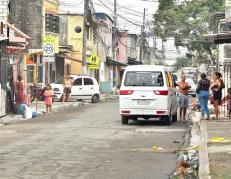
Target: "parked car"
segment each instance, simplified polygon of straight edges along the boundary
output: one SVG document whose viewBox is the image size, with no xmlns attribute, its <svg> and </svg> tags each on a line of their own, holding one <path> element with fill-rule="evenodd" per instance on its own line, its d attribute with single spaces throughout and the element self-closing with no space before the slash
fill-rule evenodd
<svg viewBox="0 0 231 179">
<path fill-rule="evenodd" d="M 122 124 L 128 124 L 129 119 L 136 120 L 139 118 L 149 119 L 152 118 L 159 118 L 165 121 L 169 126 L 172 121 L 177 121 L 177 102 L 176 91 L 173 74 L 164 66 L 142 65 L 138 65 L 136 66 L 128 66 L 125 70 L 121 85 L 120 92 L 120 112 L 122 120 Z"/>
<path fill-rule="evenodd" d="M 100 98 L 99 86 L 97 81 L 95 78 L 88 76 L 74 76 L 72 75 L 71 77 L 73 82 L 72 91 L 70 95 L 70 99 L 73 100 L 91 100 L 92 103 L 98 103 L 100 99 Z M 53 89 L 54 93 L 54 99 L 58 100 L 62 100 L 63 90 L 63 84 L 59 84 L 61 83 L 59 82 L 56 83 L 52 83 L 51 85 Z"/>
<path fill-rule="evenodd" d="M 191 87 L 188 92 L 189 95 L 193 97 L 196 97 L 196 90 L 197 86 L 192 78 L 187 78 L 186 81 Z"/>
<path fill-rule="evenodd" d="M 63 93 L 63 88 L 64 76 L 63 76 L 59 78 L 55 81 L 56 82 L 51 83 L 52 88 L 54 93 L 54 96 L 53 97 L 55 101 L 60 101 L 62 97 Z M 70 75 L 70 78 L 72 81 L 78 77 L 78 75 Z"/>
</svg>

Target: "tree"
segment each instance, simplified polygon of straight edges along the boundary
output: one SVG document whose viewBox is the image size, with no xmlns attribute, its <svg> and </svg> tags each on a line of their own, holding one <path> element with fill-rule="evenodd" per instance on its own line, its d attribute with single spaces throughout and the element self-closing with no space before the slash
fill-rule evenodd
<svg viewBox="0 0 231 179">
<path fill-rule="evenodd" d="M 186 57 L 179 57 L 178 59 L 177 57 L 176 64 L 175 62 L 174 66 L 176 69 L 180 69 L 184 67 L 190 66 L 192 62 L 191 59 L 190 59 Z"/>
<path fill-rule="evenodd" d="M 202 57 L 204 53 L 208 54 L 212 60 L 215 60 L 215 53 L 214 55 L 215 45 L 206 44 L 200 41 L 200 36 L 209 32 L 213 33 L 217 32 L 218 23 L 219 19 L 215 19 L 213 16 L 214 13 L 218 11 L 224 11 L 224 0 L 196 0 L 186 1 L 180 4 L 176 3 L 172 0 L 164 1 L 166 0 L 159 0 L 159 9 L 154 17 L 155 21 L 154 20 L 155 25 L 154 30 L 155 34 L 165 40 L 170 37 L 175 37 L 175 46 L 185 46 L 194 58 L 194 59 L 198 59 L 198 56 Z"/>
</svg>

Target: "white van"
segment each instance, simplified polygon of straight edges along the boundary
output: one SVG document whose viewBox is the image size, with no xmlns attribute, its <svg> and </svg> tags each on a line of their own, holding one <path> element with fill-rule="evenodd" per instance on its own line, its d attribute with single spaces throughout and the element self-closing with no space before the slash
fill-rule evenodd
<svg viewBox="0 0 231 179">
<path fill-rule="evenodd" d="M 173 76 L 171 72 L 167 68 L 163 66 L 143 65 L 137 65 L 135 66 L 128 66 L 125 70 L 120 90 L 120 113 L 122 117 L 122 124 L 128 124 L 129 119 L 136 120 L 139 118 L 149 119 L 152 118 L 159 118 L 162 120 L 166 121 L 167 124 L 170 125 L 172 121 L 177 121 L 177 101 L 176 90 Z"/>
</svg>

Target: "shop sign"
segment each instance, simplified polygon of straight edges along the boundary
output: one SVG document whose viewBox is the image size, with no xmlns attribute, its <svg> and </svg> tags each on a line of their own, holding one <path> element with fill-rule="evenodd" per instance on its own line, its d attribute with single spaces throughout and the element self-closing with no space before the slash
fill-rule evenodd
<svg viewBox="0 0 231 179">
<path fill-rule="evenodd" d="M 46 35 L 43 39 L 43 55 L 46 56 L 54 56 L 55 52 L 55 37 L 51 35 Z"/>
<path fill-rule="evenodd" d="M 91 64 L 88 65 L 88 69 L 99 69 L 100 63 L 100 62 L 99 58 L 95 53 L 91 55 L 88 59 L 88 62 Z"/>
</svg>

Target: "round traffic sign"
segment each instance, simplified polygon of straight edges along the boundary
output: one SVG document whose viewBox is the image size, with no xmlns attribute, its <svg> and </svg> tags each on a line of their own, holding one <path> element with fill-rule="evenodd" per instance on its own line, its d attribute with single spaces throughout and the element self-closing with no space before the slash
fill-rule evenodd
<svg viewBox="0 0 231 179">
<path fill-rule="evenodd" d="M 44 51 L 46 54 L 50 54 L 54 53 L 54 50 L 53 45 L 49 44 L 48 44 L 44 46 Z"/>
</svg>

